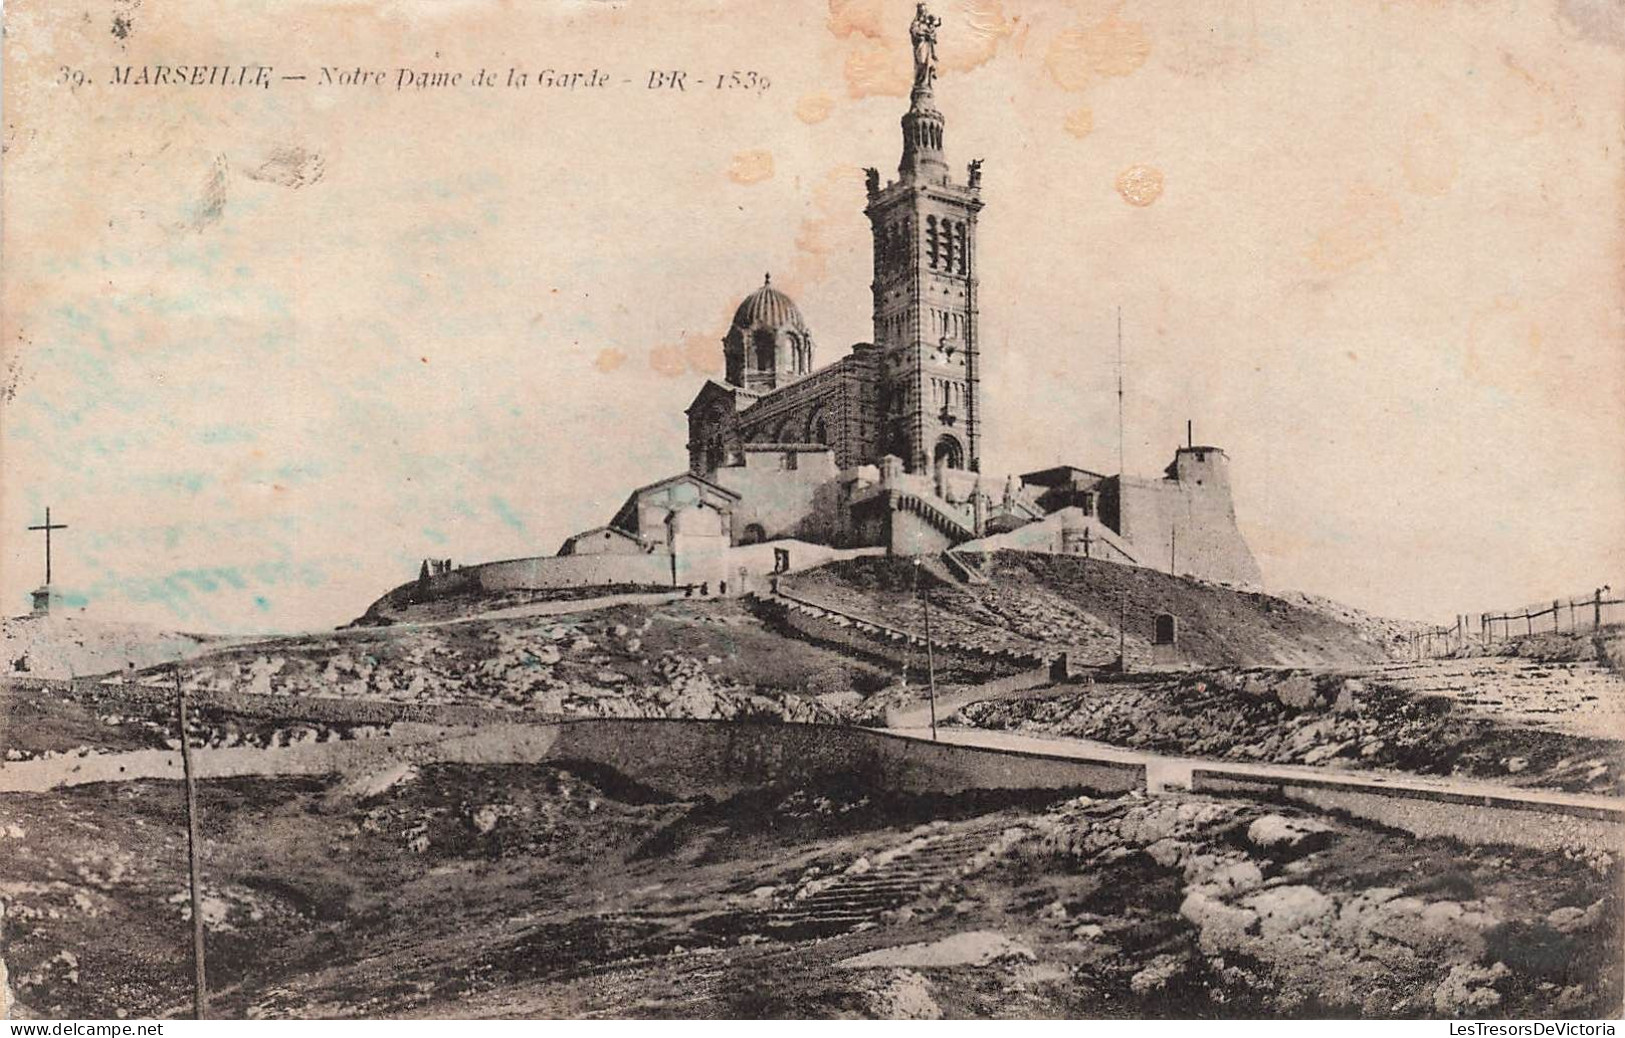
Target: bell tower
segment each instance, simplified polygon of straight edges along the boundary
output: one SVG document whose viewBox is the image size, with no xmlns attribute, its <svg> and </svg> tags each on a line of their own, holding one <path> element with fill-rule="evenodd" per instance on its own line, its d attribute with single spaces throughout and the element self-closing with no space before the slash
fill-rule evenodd
<svg viewBox="0 0 1625 1038">
<path fill-rule="evenodd" d="M 880 453 L 900 456 L 909 471 L 924 473 L 940 468 L 980 471 L 981 422 L 976 254 L 976 221 L 980 208 L 981 160 L 970 162 L 963 184 L 954 180 L 944 154 L 945 119 L 935 106 L 933 88 L 937 70 L 936 31 L 942 22 L 919 4 L 911 29 L 915 73 L 909 110 L 901 119 L 903 145 L 897 180 L 881 187 L 878 170 L 867 170 L 868 215 L 873 233 L 873 339 L 880 356 Z"/>
</svg>

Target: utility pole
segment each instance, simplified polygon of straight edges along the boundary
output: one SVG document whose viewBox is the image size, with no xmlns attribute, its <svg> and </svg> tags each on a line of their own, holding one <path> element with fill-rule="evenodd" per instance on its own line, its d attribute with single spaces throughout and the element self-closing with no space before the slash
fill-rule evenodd
<svg viewBox="0 0 1625 1038">
<path fill-rule="evenodd" d="M 1170 575 L 1177 575 L 1176 562 L 1177 540 L 1177 527 L 1171 527 L 1170 552 Z"/>
<path fill-rule="evenodd" d="M 1126 653 L 1127 598 L 1127 592 L 1123 590 L 1120 594 L 1119 639 L 1119 665 L 1120 673 L 1126 674 L 1129 668 Z"/>
<path fill-rule="evenodd" d="M 935 699 L 934 664 L 934 655 L 932 643 L 929 598 L 925 593 L 921 597 L 924 614 L 924 625 L 926 644 L 928 679 L 928 693 L 930 708 L 930 720 L 932 740 L 937 741 L 937 723 Z M 921 560 L 915 560 L 916 591 L 919 585 L 918 577 Z"/>
<path fill-rule="evenodd" d="M 1124 393 L 1124 368 L 1122 334 L 1122 318 L 1121 305 L 1117 309 L 1117 360 L 1118 374 L 1117 385 L 1119 432 L 1119 501 L 1123 500 L 1121 484 L 1125 474 Z"/>
<path fill-rule="evenodd" d="M 188 734 L 187 699 L 181 687 L 180 671 L 178 664 L 173 673 L 177 699 L 186 806 L 189 860 L 190 892 L 195 973 L 194 980 L 194 1019 L 205 1020 L 207 1013 L 207 996 L 204 943 L 204 924 L 201 901 L 200 860 L 200 846 L 195 781 Z"/>
</svg>

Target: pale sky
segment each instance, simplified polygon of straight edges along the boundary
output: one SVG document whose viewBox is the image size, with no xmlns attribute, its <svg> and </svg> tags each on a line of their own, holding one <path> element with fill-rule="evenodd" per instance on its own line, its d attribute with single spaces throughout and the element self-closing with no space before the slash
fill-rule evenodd
<svg viewBox="0 0 1625 1038">
<path fill-rule="evenodd" d="M 467 562 L 552 553 L 569 533 L 607 521 L 629 490 L 685 467 L 683 407 L 720 364 L 728 316 L 766 271 L 799 302 L 826 364 L 869 335 L 870 258 L 861 167 L 895 176 L 908 75 L 909 2 L 283 2 L 267 14 L 234 2 L 6 3 L 0 600 L 18 614 L 42 576 L 40 536 L 23 531 L 53 507 L 57 585 L 93 617 L 202 630 L 304 629 L 345 622 L 432 556 Z M 1439 619 L 1582 592 L 1625 573 L 1625 251 L 1622 246 L 1625 8 L 1606 0 L 1149 3 L 938 0 L 949 162 L 985 159 L 980 261 L 989 478 L 1063 462 L 1116 471 L 1115 312 L 1122 307 L 1127 365 L 1127 470 L 1157 474 L 1194 420 L 1198 439 L 1230 452 L 1239 520 L 1273 589 L 1300 588 L 1394 615 Z M 112 84 L 114 65 L 271 65 L 271 88 Z M 464 73 L 458 87 L 396 90 L 400 68 Z M 536 87 L 547 68 L 607 73 L 607 88 Z M 324 85 L 323 68 L 384 70 L 384 86 Z M 528 88 L 469 86 L 478 70 L 530 72 Z M 646 89 L 651 69 L 687 71 L 687 91 Z M 719 74 L 765 75 L 767 89 L 717 90 Z"/>
</svg>

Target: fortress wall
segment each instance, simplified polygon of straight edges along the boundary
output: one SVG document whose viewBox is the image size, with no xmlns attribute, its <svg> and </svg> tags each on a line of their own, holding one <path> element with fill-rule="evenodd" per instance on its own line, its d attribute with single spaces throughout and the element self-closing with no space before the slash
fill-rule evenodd
<svg viewBox="0 0 1625 1038">
<path fill-rule="evenodd" d="M 1253 586 L 1262 584 L 1261 570 L 1237 527 L 1228 489 L 1222 485 L 1200 486 L 1172 480 L 1141 481 L 1125 480 L 1121 489 L 1121 532 L 1140 559 L 1138 564 L 1165 571 L 1169 570 L 1171 545 L 1174 553 L 1173 562 L 1176 573 L 1214 581 Z"/>
</svg>

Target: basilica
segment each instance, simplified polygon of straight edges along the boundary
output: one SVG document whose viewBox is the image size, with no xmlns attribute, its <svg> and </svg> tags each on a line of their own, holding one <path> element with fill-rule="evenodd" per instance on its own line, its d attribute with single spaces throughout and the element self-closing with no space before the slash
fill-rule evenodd
<svg viewBox="0 0 1625 1038">
<path fill-rule="evenodd" d="M 844 357 L 819 368 L 817 337 L 796 303 L 767 277 L 739 303 L 723 341 L 724 377 L 701 384 L 688 409 L 687 470 L 633 491 L 608 523 L 569 537 L 555 558 L 559 572 L 661 572 L 674 584 L 709 572 L 743 590 L 768 556 L 758 545 L 775 544 L 778 563 L 794 548 L 803 561 L 857 548 L 905 554 L 1012 549 L 1080 554 L 1240 585 L 1257 585 L 1260 570 L 1234 522 L 1226 452 L 1187 440 L 1160 478 L 1143 479 L 1060 466 L 990 480 L 981 470 L 982 439 L 990 419 L 980 392 L 985 358 L 979 325 L 977 228 L 984 206 L 981 161 L 956 169 L 947 162 L 947 124 L 935 97 L 937 20 L 921 4 L 911 27 L 915 73 L 908 111 L 901 118 L 901 155 L 894 180 L 867 169 L 865 209 L 873 237 L 872 341 L 854 344 Z"/>
</svg>

